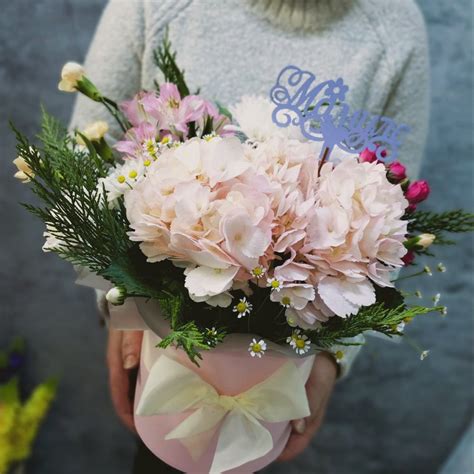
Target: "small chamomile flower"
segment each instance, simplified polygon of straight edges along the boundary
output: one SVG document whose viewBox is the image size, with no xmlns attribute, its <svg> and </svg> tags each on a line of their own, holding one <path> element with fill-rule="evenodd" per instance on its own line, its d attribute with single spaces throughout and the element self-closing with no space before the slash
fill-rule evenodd
<svg viewBox="0 0 474 474">
<path fill-rule="evenodd" d="M 206 328 L 205 335 L 205 339 L 208 345 L 212 347 L 216 346 L 218 336 L 218 332 L 215 327 L 211 327 L 213 328 Z"/>
<path fill-rule="evenodd" d="M 440 312 L 442 316 L 446 316 L 448 312 L 447 307 L 445 306 L 443 306 L 440 311 Z"/>
<path fill-rule="evenodd" d="M 430 267 L 426 265 L 423 270 L 428 276 L 432 276 L 432 271 Z"/>
<path fill-rule="evenodd" d="M 442 273 L 446 272 L 446 266 L 441 262 L 439 263 L 438 263 L 437 267 L 437 271 L 442 272 Z"/>
<path fill-rule="evenodd" d="M 404 321 L 400 322 L 397 326 L 396 324 L 396 328 L 397 332 L 403 332 L 406 325 L 407 324 Z"/>
<path fill-rule="evenodd" d="M 150 139 L 145 140 L 142 145 L 143 155 L 144 153 L 145 158 L 147 158 L 153 161 L 156 160 L 159 153 L 159 145 L 154 138 L 150 138 Z"/>
<path fill-rule="evenodd" d="M 300 330 L 295 330 L 290 337 L 287 338 L 287 342 L 295 351 L 298 355 L 302 355 L 310 350 L 310 342 L 306 335 L 302 334 Z"/>
<path fill-rule="evenodd" d="M 429 355 L 430 351 L 429 350 L 425 350 L 420 353 L 420 360 L 422 361 Z"/>
<path fill-rule="evenodd" d="M 438 293 L 434 295 L 432 299 L 433 300 L 433 304 L 436 305 L 439 303 L 441 296 L 441 295 L 442 294 Z"/>
<path fill-rule="evenodd" d="M 287 308 L 291 307 L 291 298 L 288 296 L 283 296 L 280 301 L 280 303 L 283 307 Z"/>
<path fill-rule="evenodd" d="M 210 141 L 214 138 L 218 136 L 217 135 L 215 131 L 214 131 L 210 133 L 202 136 L 202 139 L 209 142 Z"/>
<path fill-rule="evenodd" d="M 248 351 L 252 357 L 256 357 L 260 358 L 264 355 L 267 348 L 267 345 L 263 339 L 258 340 L 254 338 L 249 345 Z"/>
<path fill-rule="evenodd" d="M 241 299 L 240 299 L 238 303 L 233 307 L 233 312 L 234 312 L 238 313 L 237 317 L 240 319 L 248 314 L 252 311 L 253 306 L 245 297 Z"/>
<path fill-rule="evenodd" d="M 420 299 L 423 297 L 423 296 L 420 290 L 418 290 L 415 292 L 415 296 Z"/>
<path fill-rule="evenodd" d="M 337 363 L 340 364 L 344 360 L 345 356 L 345 355 L 344 351 L 340 350 L 338 350 L 333 354 L 335 358 Z"/>
<path fill-rule="evenodd" d="M 267 281 L 267 287 L 271 288 L 272 291 L 277 291 L 278 293 L 281 289 L 283 285 L 283 282 L 279 279 L 275 277 L 271 278 L 268 278 Z"/>
<path fill-rule="evenodd" d="M 266 271 L 264 267 L 260 265 L 259 265 L 252 269 L 251 273 L 255 278 L 259 279 L 263 277 Z"/>
</svg>

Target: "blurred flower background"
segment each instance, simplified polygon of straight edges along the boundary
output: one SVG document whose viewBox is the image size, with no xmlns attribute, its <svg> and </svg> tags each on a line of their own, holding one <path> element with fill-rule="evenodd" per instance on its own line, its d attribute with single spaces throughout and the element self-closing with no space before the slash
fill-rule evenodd
<svg viewBox="0 0 474 474">
<path fill-rule="evenodd" d="M 57 78 L 62 65 L 73 58 L 81 63 L 106 0 L 17 0 L 3 3 L 0 21 L 0 102 L 1 106 L 0 141 L 2 165 L 0 169 L 0 218 L 2 223 L 0 263 L 0 348 L 7 347 L 15 335 L 23 335 L 28 345 L 28 362 L 22 370 L 24 394 L 30 395 L 38 383 L 53 374 L 61 376 L 61 383 L 51 412 L 40 433 L 26 471 L 32 474 L 129 474 L 135 447 L 133 437 L 117 422 L 109 399 L 105 363 L 105 331 L 100 327 L 93 296 L 87 289 L 75 286 L 71 267 L 53 256 L 43 253 L 39 244 L 44 229 L 39 221 L 31 218 L 17 203 L 30 199 L 29 191 L 13 179 L 14 139 L 8 128 L 8 118 L 31 136 L 37 131 L 41 100 L 52 113 L 67 122 L 71 112 L 73 95 L 57 92 Z M 268 473 L 306 473 L 309 465 L 319 474 L 435 473 L 439 470 L 471 422 L 473 409 L 472 377 L 473 369 L 473 244 L 471 235 L 460 235 L 458 246 L 440 248 L 441 271 L 436 271 L 437 261 L 430 261 L 431 269 L 417 288 L 412 288 L 412 280 L 403 281 L 405 289 L 426 300 L 437 299 L 449 308 L 449 315 L 427 315 L 428 320 L 406 324 L 405 330 L 417 346 L 430 353 L 424 361 L 409 345 L 388 344 L 380 339 L 371 338 L 357 361 L 349 379 L 338 385 L 330 406 L 326 422 L 310 449 L 291 465 L 276 465 L 266 469 Z M 432 107 L 429 141 L 420 178 L 430 182 L 431 198 L 425 209 L 473 208 L 472 29 L 471 1 L 417 0 L 427 20 L 432 62 Z M 16 390 L 7 369 L 0 372 L 0 384 L 10 381 L 10 394 Z M 412 190 L 414 199 L 427 191 L 420 185 Z M 393 176 L 398 177 L 404 173 L 403 167 L 393 166 Z M 15 356 L 8 364 L 21 364 L 22 356 Z M 44 386 L 51 394 L 54 384 Z"/>
</svg>

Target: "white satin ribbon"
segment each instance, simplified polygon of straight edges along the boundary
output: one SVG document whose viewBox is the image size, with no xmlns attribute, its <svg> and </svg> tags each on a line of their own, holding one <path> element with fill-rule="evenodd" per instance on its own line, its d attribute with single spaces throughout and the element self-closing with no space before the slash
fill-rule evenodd
<svg viewBox="0 0 474 474">
<path fill-rule="evenodd" d="M 151 369 L 137 408 L 137 415 L 146 416 L 181 413 L 188 410 L 196 410 L 171 431 L 167 435 L 165 439 L 178 439 L 188 448 L 193 457 L 201 455 L 221 421 L 217 445 L 209 474 L 219 474 L 266 455 L 273 447 L 273 440 L 270 433 L 260 422 L 282 422 L 309 416 L 310 412 L 305 389 L 305 378 L 293 362 L 287 362 L 264 381 L 235 396 L 220 395 L 215 388 L 203 380 L 198 374 L 162 354 Z"/>
</svg>

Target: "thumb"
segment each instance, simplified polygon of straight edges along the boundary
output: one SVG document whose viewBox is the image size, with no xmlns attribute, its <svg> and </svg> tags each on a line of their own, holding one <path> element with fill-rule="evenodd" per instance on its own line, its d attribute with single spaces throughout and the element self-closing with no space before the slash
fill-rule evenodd
<svg viewBox="0 0 474 474">
<path fill-rule="evenodd" d="M 304 434 L 304 433 L 306 429 L 306 421 L 307 420 L 303 419 L 292 420 L 292 425 L 293 429 L 296 433 L 301 435 Z"/>
<path fill-rule="evenodd" d="M 131 369 L 137 366 L 139 361 L 140 355 L 143 332 L 141 331 L 124 331 L 122 341 L 122 357 L 123 365 L 124 369 Z"/>
</svg>

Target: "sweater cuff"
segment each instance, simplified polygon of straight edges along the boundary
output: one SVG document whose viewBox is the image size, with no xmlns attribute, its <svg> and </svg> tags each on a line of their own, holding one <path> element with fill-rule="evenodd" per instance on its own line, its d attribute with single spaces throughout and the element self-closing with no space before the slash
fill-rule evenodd
<svg viewBox="0 0 474 474">
<path fill-rule="evenodd" d="M 110 315 L 107 301 L 105 297 L 105 291 L 95 289 L 96 298 L 97 306 L 101 319 L 107 327 L 108 325 L 109 327 Z"/>
<path fill-rule="evenodd" d="M 349 373 L 353 364 L 366 340 L 363 335 L 359 335 L 352 338 L 343 339 L 344 345 L 333 345 L 329 351 L 334 357 L 339 367 L 338 381 L 344 379 Z"/>
</svg>

